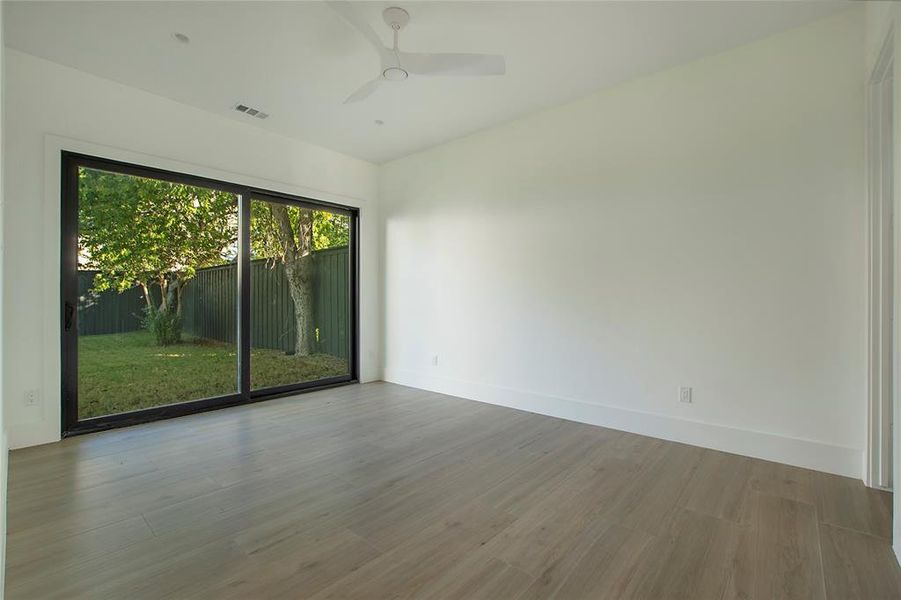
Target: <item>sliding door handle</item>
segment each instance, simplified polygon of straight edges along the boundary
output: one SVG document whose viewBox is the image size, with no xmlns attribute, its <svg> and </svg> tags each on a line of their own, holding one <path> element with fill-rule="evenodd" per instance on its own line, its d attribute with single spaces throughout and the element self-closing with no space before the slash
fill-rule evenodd
<svg viewBox="0 0 901 600">
<path fill-rule="evenodd" d="M 70 331 L 73 323 L 74 318 L 75 308 L 70 302 L 65 302 L 64 307 L 64 331 Z"/>
</svg>

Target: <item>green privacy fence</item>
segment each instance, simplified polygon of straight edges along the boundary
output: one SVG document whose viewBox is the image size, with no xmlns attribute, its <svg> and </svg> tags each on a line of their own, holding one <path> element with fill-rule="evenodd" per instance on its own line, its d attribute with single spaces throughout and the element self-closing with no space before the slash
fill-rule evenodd
<svg viewBox="0 0 901 600">
<path fill-rule="evenodd" d="M 141 329 L 140 319 L 146 304 L 140 288 L 132 288 L 120 294 L 113 291 L 94 293 L 90 292 L 96 271 L 78 271 L 78 287 L 79 297 L 77 327 L 79 335 L 88 335 L 122 333 Z"/>
<path fill-rule="evenodd" d="M 349 355 L 349 294 L 348 249 L 342 247 L 314 252 L 312 337 L 315 351 L 347 359 Z M 237 335 L 237 265 L 231 264 L 200 270 L 184 288 L 182 300 L 183 332 L 189 335 L 235 344 Z M 290 295 L 283 264 L 272 265 L 264 261 L 252 261 L 251 266 L 251 343 L 253 347 L 293 351 L 295 339 L 294 305 Z M 95 271 L 79 271 L 79 290 L 82 300 L 79 305 L 78 328 L 80 335 L 122 333 L 141 329 L 140 319 L 145 302 L 138 287 L 119 294 L 110 291 L 91 296 L 89 292 Z"/>
</svg>

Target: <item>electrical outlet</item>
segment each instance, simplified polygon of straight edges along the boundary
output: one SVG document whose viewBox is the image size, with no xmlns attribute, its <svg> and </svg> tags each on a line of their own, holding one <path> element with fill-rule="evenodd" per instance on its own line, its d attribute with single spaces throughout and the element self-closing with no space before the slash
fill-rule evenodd
<svg viewBox="0 0 901 600">
<path fill-rule="evenodd" d="M 679 398 L 680 402 L 685 403 L 692 403 L 692 387 L 679 387 Z"/>
<path fill-rule="evenodd" d="M 26 390 L 24 394 L 24 401 L 25 405 L 30 406 L 34 406 L 38 404 L 39 398 L 39 390 L 33 389 L 29 390 Z"/>
<path fill-rule="evenodd" d="M 436 353 L 432 358 L 432 365 L 436 367 L 439 365 L 439 357 Z"/>
</svg>

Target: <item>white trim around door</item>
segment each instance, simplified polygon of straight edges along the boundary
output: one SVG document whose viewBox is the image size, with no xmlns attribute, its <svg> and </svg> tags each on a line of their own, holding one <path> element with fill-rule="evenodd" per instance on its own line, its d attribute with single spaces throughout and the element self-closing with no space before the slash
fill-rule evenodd
<svg viewBox="0 0 901 600">
<path fill-rule="evenodd" d="M 894 51 L 893 36 L 891 31 L 887 36 L 869 81 L 867 99 L 868 126 L 867 131 L 868 198 L 869 213 L 868 276 L 868 401 L 867 462 L 865 472 L 865 483 L 873 488 L 892 489 L 893 449 L 892 444 L 893 428 L 894 382 L 898 380 L 895 364 L 896 351 L 894 319 L 896 294 L 895 286 L 901 283 L 895 275 L 895 246 L 896 234 L 893 183 L 893 61 Z"/>
</svg>

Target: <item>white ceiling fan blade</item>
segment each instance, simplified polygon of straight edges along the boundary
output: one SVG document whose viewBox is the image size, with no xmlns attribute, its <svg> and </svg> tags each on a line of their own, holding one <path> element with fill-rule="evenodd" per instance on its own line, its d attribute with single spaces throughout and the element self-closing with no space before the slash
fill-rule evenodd
<svg viewBox="0 0 901 600">
<path fill-rule="evenodd" d="M 378 89 L 383 81 L 384 80 L 380 77 L 366 83 L 362 86 L 345 100 L 343 104 L 358 102 L 365 99 Z"/>
<path fill-rule="evenodd" d="M 437 76 L 481 76 L 504 75 L 506 70 L 504 57 L 499 55 L 458 53 L 419 53 L 399 52 L 400 65 L 407 71 L 418 75 Z"/>
<path fill-rule="evenodd" d="M 343 0 L 331 0 L 325 3 L 349 24 L 359 31 L 370 43 L 375 48 L 383 62 L 390 53 L 390 50 L 385 47 L 383 41 L 369 24 L 360 16 L 358 12 L 350 3 Z"/>
</svg>

